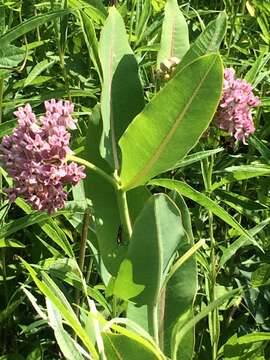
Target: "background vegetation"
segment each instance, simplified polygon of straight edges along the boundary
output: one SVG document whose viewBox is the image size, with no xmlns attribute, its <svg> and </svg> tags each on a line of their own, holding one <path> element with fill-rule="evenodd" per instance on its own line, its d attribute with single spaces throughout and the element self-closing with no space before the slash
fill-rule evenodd
<svg viewBox="0 0 270 360">
<path fill-rule="evenodd" d="M 270 336 L 270 300 L 269 281 L 270 267 L 269 196 L 270 150 L 268 146 L 270 134 L 270 74 L 269 65 L 270 23 L 270 3 L 266 0 L 237 1 L 233 0 L 215 1 L 190 0 L 178 2 L 187 22 L 191 44 L 220 11 L 226 10 L 228 24 L 226 34 L 220 48 L 225 67 L 233 67 L 239 77 L 245 77 L 253 86 L 262 103 L 254 115 L 256 132 L 247 145 L 233 143 L 230 136 L 219 131 L 213 125 L 192 151 L 194 153 L 204 152 L 207 156 L 186 157 L 177 169 L 167 173 L 165 177 L 184 181 L 193 188 L 212 199 L 254 236 L 254 242 L 232 229 L 222 220 L 194 194 L 185 197 L 190 212 L 195 243 L 203 239 L 207 240 L 197 253 L 198 273 L 198 290 L 194 305 L 194 313 L 199 314 L 220 297 L 225 296 L 196 326 L 194 359 L 218 359 L 270 359 L 270 347 L 267 340 Z M 122 0 L 114 4 L 96 0 L 42 1 L 1 1 L 0 7 L 0 137 L 10 133 L 16 124 L 13 113 L 16 107 L 29 102 L 37 114 L 42 114 L 44 100 L 55 98 L 71 99 L 75 106 L 75 116 L 78 120 L 78 128 L 72 135 L 72 148 L 78 156 L 85 157 L 85 144 L 91 140 L 99 130 L 102 73 L 98 50 L 100 33 L 108 13 L 108 6 L 115 4 L 124 20 L 130 44 L 137 60 L 146 103 L 158 92 L 161 85 L 155 68 L 160 41 L 165 2 L 161 0 Z M 93 221 L 86 209 L 88 205 L 82 185 L 70 190 L 66 207 L 52 216 L 35 212 L 21 199 L 10 205 L 2 191 L 1 198 L 0 221 L 0 246 L 1 250 L 0 279 L 0 360 L 53 360 L 65 358 L 55 339 L 55 331 L 48 324 L 45 312 L 44 290 L 29 275 L 28 262 L 38 274 L 42 271 L 45 285 L 53 287 L 46 275 L 59 287 L 78 316 L 78 305 L 85 308 L 85 294 L 94 299 L 93 312 L 96 308 L 106 320 L 119 317 L 125 318 L 127 303 L 112 295 L 107 273 L 100 263 Z M 89 228 L 84 264 L 80 253 L 83 226 Z M 187 293 L 191 285 L 189 277 L 182 273 L 181 292 Z M 85 312 L 81 312 L 80 321 L 89 332 L 93 325 L 87 323 Z M 150 186 L 152 193 L 165 191 L 158 182 Z M 243 286 L 245 290 L 235 296 L 228 295 L 229 291 Z M 237 339 L 254 332 L 263 333 L 261 337 Z M 2 168 L 2 183 L 5 188 L 10 180 Z M 213 249 L 208 242 L 212 236 L 216 241 Z M 118 31 L 110 35 L 117 41 Z M 91 188 L 91 173 L 88 182 Z M 34 310 L 35 298 L 38 304 Z M 130 107 L 134 106 L 130 98 Z M 220 150 L 208 153 L 212 149 Z"/>
</svg>

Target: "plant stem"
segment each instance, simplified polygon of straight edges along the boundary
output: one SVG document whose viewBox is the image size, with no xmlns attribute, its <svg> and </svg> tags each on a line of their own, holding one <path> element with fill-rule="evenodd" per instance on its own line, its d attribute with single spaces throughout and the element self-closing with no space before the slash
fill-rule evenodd
<svg viewBox="0 0 270 360">
<path fill-rule="evenodd" d="M 154 339 L 157 345 L 159 345 L 159 336 L 158 332 L 159 328 L 158 313 L 158 305 L 156 304 L 148 304 L 147 307 L 148 316 L 148 320 L 149 332 Z"/>
<path fill-rule="evenodd" d="M 85 166 L 89 169 L 95 172 L 102 177 L 111 184 L 116 192 L 117 199 L 121 224 L 123 228 L 124 238 L 125 241 L 128 242 L 131 236 L 132 231 L 132 227 L 127 203 L 126 192 L 121 189 L 120 179 L 119 181 L 117 177 L 118 176 L 114 177 L 109 175 L 101 169 L 88 161 L 78 157 L 71 155 L 67 156 L 67 161 L 72 161 L 76 162 Z"/>
<path fill-rule="evenodd" d="M 118 205 L 120 216 L 121 222 L 123 229 L 124 236 L 124 240 L 129 241 L 131 237 L 132 231 L 132 227 L 130 219 L 127 201 L 126 194 L 126 192 L 119 189 L 117 192 L 117 197 Z"/>
<path fill-rule="evenodd" d="M 93 262 L 93 257 L 91 256 L 89 261 L 88 268 L 85 280 L 86 282 L 86 284 L 88 284 L 90 280 L 91 272 L 92 274 Z"/>
<path fill-rule="evenodd" d="M 216 292 L 215 288 L 216 284 L 216 278 L 217 274 L 216 269 L 216 256 L 215 249 L 216 245 L 215 240 L 213 233 L 213 215 L 211 211 L 209 211 L 209 232 L 211 244 L 210 249 L 210 302 L 214 302 L 216 299 Z M 211 317 L 212 325 L 212 360 L 216 360 L 218 351 L 219 334 L 220 330 L 219 323 L 219 313 L 218 308 L 217 308 L 212 311 Z"/>
<path fill-rule="evenodd" d="M 80 252 L 78 261 L 78 265 L 81 271 L 81 272 L 83 276 L 83 272 L 85 260 L 86 245 L 88 234 L 88 230 L 90 219 L 90 215 L 88 207 L 85 211 L 84 215 L 83 222 L 81 237 Z M 77 316 L 79 315 L 80 295 L 80 289 L 76 289 L 75 299 L 76 307 L 75 312 Z"/>
<path fill-rule="evenodd" d="M 57 20 L 54 20 L 54 27 L 56 40 L 58 48 L 59 62 L 61 70 L 63 75 L 65 87 L 68 97 L 68 98 L 71 102 L 71 96 L 69 86 L 68 76 L 67 71 L 65 65 L 64 55 L 65 51 L 65 44 L 62 46 L 58 28 L 57 24 Z M 55 10 L 54 1 L 55 0 L 52 0 L 50 1 L 51 5 L 51 9 L 52 11 Z M 62 21 L 64 20 L 59 20 Z"/>
<path fill-rule="evenodd" d="M 105 179 L 113 186 L 115 190 L 117 190 L 119 189 L 119 185 L 117 181 L 111 176 L 95 165 L 83 159 L 72 155 L 68 155 L 67 160 L 68 161 L 73 161 L 78 163 L 79 164 L 83 165 L 89 169 L 93 171 Z"/>
<path fill-rule="evenodd" d="M 229 39 L 228 44 L 227 57 L 231 56 L 230 55 L 230 53 L 233 37 L 235 24 L 236 20 L 240 5 L 240 2 L 238 2 L 237 7 L 235 10 L 232 4 L 232 10 L 233 16 L 231 22 L 231 26 Z"/>
<path fill-rule="evenodd" d="M 88 230 L 90 219 L 90 215 L 88 207 L 85 211 L 83 220 L 83 224 L 81 236 L 81 241 L 79 258 L 78 265 L 80 269 L 82 272 L 83 273 L 84 264 L 85 260 L 86 245 L 88 234 Z"/>
<path fill-rule="evenodd" d="M 215 291 L 217 274 L 216 267 L 216 255 L 215 251 L 216 247 L 216 242 L 214 237 L 213 218 L 213 213 L 209 209 L 208 213 L 209 225 L 210 251 L 210 263 L 209 284 L 210 282 L 209 291 L 209 296 L 210 304 L 216 300 L 216 295 Z M 218 346 L 220 330 L 219 319 L 219 314 L 218 307 L 211 312 L 209 316 L 210 328 L 210 332 L 212 348 L 212 360 L 216 360 L 218 352 Z M 214 161 L 214 157 L 211 155 L 210 160 L 206 159 L 202 160 L 201 163 L 202 174 L 206 193 L 209 197 L 211 193 L 212 183 L 212 176 Z"/>
<path fill-rule="evenodd" d="M 3 102 L 4 86 L 4 79 L 0 79 L 0 125 L 2 122 L 2 116 L 3 106 Z"/>
</svg>

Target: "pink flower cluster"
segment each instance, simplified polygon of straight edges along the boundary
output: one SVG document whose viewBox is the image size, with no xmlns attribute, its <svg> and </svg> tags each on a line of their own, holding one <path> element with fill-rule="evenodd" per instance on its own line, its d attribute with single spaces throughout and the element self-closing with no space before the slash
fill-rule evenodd
<svg viewBox="0 0 270 360">
<path fill-rule="evenodd" d="M 14 113 L 18 120 L 18 125 L 13 131 L 12 135 L 4 137 L 0 146 L 1 156 L 1 161 L 8 173 L 13 179 L 14 187 L 6 190 L 12 202 L 19 196 L 23 198 L 37 210 L 47 210 L 50 215 L 58 209 L 62 208 L 67 197 L 67 193 L 64 190 L 64 185 L 68 183 L 75 185 L 85 177 L 84 167 L 73 163 L 67 164 L 66 156 L 71 153 L 69 146 L 70 135 L 67 130 L 77 128 L 71 114 L 73 111 L 73 104 L 68 101 L 56 101 L 53 99 L 49 101 L 45 101 L 46 114 L 39 119 L 39 122 L 28 103 L 25 107 L 21 107 Z"/>
<path fill-rule="evenodd" d="M 245 145 L 247 137 L 255 131 L 255 128 L 253 123 L 251 109 L 259 105 L 260 101 L 258 97 L 254 96 L 251 85 L 244 80 L 240 79 L 235 79 L 235 71 L 229 67 L 224 70 L 224 79 L 223 94 L 215 118 L 216 123 L 219 128 L 228 132 L 237 140 L 241 140 Z"/>
</svg>

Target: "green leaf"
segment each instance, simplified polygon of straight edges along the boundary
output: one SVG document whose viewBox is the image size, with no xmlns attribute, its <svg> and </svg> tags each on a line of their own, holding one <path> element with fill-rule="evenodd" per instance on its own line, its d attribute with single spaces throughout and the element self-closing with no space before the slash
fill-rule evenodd
<svg viewBox="0 0 270 360">
<path fill-rule="evenodd" d="M 98 360 L 98 355 L 94 346 L 91 342 L 85 331 L 82 327 L 72 308 L 67 300 L 61 291 L 56 285 L 49 277 L 46 273 L 43 273 L 43 276 L 46 282 L 43 282 L 39 280 L 34 270 L 25 260 L 21 259 L 23 264 L 30 274 L 35 283 L 40 291 L 47 297 L 48 297 L 53 304 L 57 309 L 68 324 L 75 332 L 78 337 L 79 337 L 90 352 L 94 359 Z"/>
<path fill-rule="evenodd" d="M 24 81 L 24 87 L 25 87 L 31 84 L 36 78 L 39 75 L 48 68 L 55 63 L 55 60 L 51 61 L 49 61 L 46 59 L 36 64 L 28 75 L 26 79 Z"/>
<path fill-rule="evenodd" d="M 0 124 L 0 138 L 4 137 L 3 136 L 11 134 L 13 129 L 17 124 L 17 120 L 8 120 L 10 121 L 6 121 Z"/>
<path fill-rule="evenodd" d="M 167 270 L 175 252 L 185 235 L 181 222 L 180 213 L 174 203 L 165 194 L 159 194 L 151 197 L 146 204 L 135 223 L 127 254 L 121 265 L 115 282 L 114 293 L 117 296 L 126 300 L 130 299 L 138 305 L 157 303 L 159 293 L 162 287 Z M 142 253 L 142 243 L 144 251 Z"/>
<path fill-rule="evenodd" d="M 131 190 L 132 191 L 127 192 L 127 200 L 129 209 L 129 213 L 131 220 L 132 224 L 133 222 L 133 225 L 136 219 L 139 215 L 143 208 L 146 202 L 151 196 L 151 192 L 145 187 L 140 187 L 136 188 Z"/>
<path fill-rule="evenodd" d="M 263 53 L 258 57 L 250 69 L 246 74 L 245 76 L 245 80 L 252 85 L 254 84 L 257 78 L 257 77 L 261 72 L 268 62 L 270 58 L 270 54 Z"/>
<path fill-rule="evenodd" d="M 17 66 L 24 60 L 25 52 L 25 51 L 20 48 L 17 47 L 12 45 L 8 45 L 2 46 L 2 42 L 1 44 L 0 53 L 0 69 L 1 67 L 8 68 L 13 68 Z"/>
<path fill-rule="evenodd" d="M 264 159 L 265 160 L 268 162 L 270 162 L 270 149 L 265 145 L 263 141 L 259 139 L 254 135 L 251 135 L 249 139 L 249 144 L 250 144 L 256 148 L 254 149 L 257 149 Z"/>
<path fill-rule="evenodd" d="M 191 319 L 188 318 L 183 320 L 184 319 L 180 318 L 174 328 L 174 332 L 172 340 L 173 349 L 172 350 L 172 357 L 171 355 L 172 360 L 178 360 L 177 354 L 179 345 L 184 337 L 188 332 L 191 329 L 202 319 L 206 316 L 212 311 L 217 308 L 231 298 L 235 296 L 241 292 L 238 288 L 234 290 L 230 291 L 216 300 L 212 302 L 207 306 L 199 313 Z"/>
<path fill-rule="evenodd" d="M 232 243 L 229 247 L 224 250 L 220 260 L 219 265 L 221 267 L 233 256 L 236 254 L 237 250 L 244 246 L 246 246 L 252 244 L 251 240 L 245 235 L 243 235 L 240 237 Z M 254 236 L 259 232 L 266 226 L 270 223 L 270 218 L 267 218 L 259 224 L 254 227 L 248 231 L 250 235 L 250 236 Z"/>
<path fill-rule="evenodd" d="M 210 156 L 218 153 L 224 150 L 223 148 L 218 148 L 216 149 L 203 151 L 188 155 L 183 159 L 176 163 L 172 169 L 169 170 L 171 170 L 183 167 L 188 166 L 194 163 L 202 160 Z"/>
<path fill-rule="evenodd" d="M 75 10 L 78 10 L 83 12 L 84 13 L 91 19 L 97 23 L 104 23 L 105 20 L 107 15 L 107 11 L 101 0 L 68 0 L 68 5 Z"/>
<path fill-rule="evenodd" d="M 261 264 L 258 269 L 255 270 L 252 274 L 251 281 L 252 287 L 257 287 L 265 285 L 268 285 L 270 282 L 270 278 L 269 280 L 270 274 L 270 264 Z"/>
<path fill-rule="evenodd" d="M 62 318 L 59 312 L 48 298 L 46 298 L 46 300 L 49 322 L 50 326 L 53 328 L 55 337 L 60 349 L 67 360 L 82 360 L 84 359 L 75 346 L 73 342 L 74 341 L 68 333 L 64 330 L 62 322 Z"/>
<path fill-rule="evenodd" d="M 232 166 L 227 168 L 219 174 L 223 177 L 222 178 L 219 182 L 215 182 L 212 186 L 212 191 L 226 184 L 231 182 L 249 179 L 255 177 L 264 176 L 268 176 L 270 173 L 270 166 L 268 165 L 256 164 L 251 164 L 253 165 L 248 165 Z"/>
<path fill-rule="evenodd" d="M 237 209 L 240 208 L 245 212 L 249 210 L 252 211 L 266 210 L 268 207 L 258 202 L 256 202 L 242 195 L 237 194 L 230 191 L 228 191 L 217 189 L 215 192 L 223 202 L 232 207 Z"/>
<path fill-rule="evenodd" d="M 257 243 L 251 236 L 233 217 L 214 201 L 205 195 L 197 191 L 187 184 L 181 181 L 166 179 L 156 179 L 158 180 L 153 180 L 148 183 L 151 185 L 162 186 L 171 190 L 176 190 L 182 195 L 196 202 L 209 210 L 241 234 L 248 237 L 248 238 L 252 243 L 260 248 L 260 247 Z"/>
<path fill-rule="evenodd" d="M 42 349 L 40 345 L 38 345 L 27 355 L 26 360 L 43 360 L 43 353 Z"/>
<path fill-rule="evenodd" d="M 66 255 L 70 257 L 74 257 L 74 253 L 72 248 L 64 232 L 61 227 L 57 225 L 53 218 L 51 218 L 48 214 L 44 213 L 42 215 L 46 215 L 45 219 L 40 220 L 32 222 L 31 217 L 35 218 L 39 214 L 43 213 L 37 212 L 33 212 L 30 206 L 21 198 L 17 198 L 16 203 L 22 210 L 26 212 L 28 217 L 23 217 L 21 222 L 21 218 L 15 221 L 22 225 L 22 228 L 28 226 L 29 221 L 31 221 L 30 225 L 37 223 L 49 238 L 55 243 L 64 251 Z M 55 215 L 55 217 L 57 213 L 59 215 L 62 214 L 58 211 Z M 64 213 L 66 211 L 62 210 Z"/>
<path fill-rule="evenodd" d="M 88 50 L 90 58 L 92 61 L 98 74 L 101 81 L 102 81 L 102 70 L 98 54 L 98 42 L 95 31 L 95 28 L 91 18 L 84 9 L 79 13 L 79 18 L 81 22 L 81 25 L 84 37 Z"/>
<path fill-rule="evenodd" d="M 19 106 L 23 106 L 27 102 L 31 103 L 32 107 L 36 106 L 42 103 L 46 100 L 53 98 L 67 98 L 66 91 L 65 89 L 59 89 L 49 92 L 47 91 L 39 95 L 30 97 L 22 97 L 6 101 L 3 102 L 3 107 L 6 111 L 8 110 L 13 111 L 15 107 Z M 75 97 L 85 97 L 96 98 L 95 93 L 97 91 L 88 89 L 88 91 L 83 90 L 79 89 L 70 89 L 70 96 Z"/>
<path fill-rule="evenodd" d="M 0 239 L 0 248 L 12 247 L 15 248 L 23 248 L 26 246 L 23 244 L 19 241 L 15 239 Z"/>
<path fill-rule="evenodd" d="M 5 308 L 0 311 L 0 324 L 4 323 L 4 322 L 8 321 L 14 312 L 21 304 L 23 300 L 23 297 L 20 297 L 18 300 L 11 302 Z"/>
<path fill-rule="evenodd" d="M 181 60 L 189 48 L 189 40 L 188 27 L 184 17 L 178 6 L 177 0 L 167 0 L 165 7 L 165 15 L 162 27 L 162 33 L 161 38 L 160 49 L 157 56 L 157 68 L 160 69 L 160 63 L 172 57 L 176 57 Z"/>
<path fill-rule="evenodd" d="M 263 342 L 255 341 L 245 342 L 241 343 L 241 338 L 245 338 L 247 336 L 246 340 L 248 340 L 248 336 L 254 334 L 248 334 L 244 336 L 238 338 L 236 334 L 229 338 L 229 339 L 223 347 L 224 351 L 222 359 L 227 360 L 265 360 L 264 353 L 264 346 Z M 256 332 L 253 336 L 256 337 Z"/>
<path fill-rule="evenodd" d="M 124 191 L 145 183 L 154 176 L 171 168 L 193 148 L 209 124 L 216 110 L 222 89 L 223 75 L 222 64 L 219 55 L 211 54 L 200 58 L 189 65 L 176 74 L 170 82 L 166 85 L 131 123 L 121 138 L 119 142 L 122 153 L 122 161 L 121 180 Z"/>
<path fill-rule="evenodd" d="M 173 329 L 179 317 L 183 316 L 187 313 L 191 319 L 193 316 L 193 304 L 197 291 L 198 286 L 197 273 L 197 266 L 195 256 L 192 256 L 176 271 L 167 283 L 165 297 L 164 322 L 164 350 L 166 355 L 170 357 L 171 351 L 171 340 Z M 181 244 L 178 250 L 178 258 L 180 258 L 190 249 L 193 244 L 193 238 L 190 215 L 184 200 L 180 194 L 176 192 L 172 192 L 170 195 L 180 210 L 182 219 L 183 225 L 188 236 L 182 240 Z M 194 334 L 195 328 L 192 328 L 181 341 L 179 353 L 179 359 L 184 360 L 191 360 L 193 354 L 195 339 Z"/>
<path fill-rule="evenodd" d="M 157 357 L 154 352 L 153 352 L 142 343 L 126 336 L 118 334 L 106 333 L 102 333 L 103 340 L 105 349 L 105 354 L 109 360 L 138 360 L 138 353 L 140 360 L 158 360 L 162 357 Z"/>
<path fill-rule="evenodd" d="M 16 232 L 17 231 L 37 223 L 39 223 L 50 218 L 50 216 L 46 213 L 37 212 L 33 212 L 33 213 L 22 217 L 16 220 L 13 220 L 6 224 L 1 227 L 0 232 L 0 238 L 7 237 Z M 57 215 L 54 216 L 58 216 L 61 214 L 57 212 Z"/>
<path fill-rule="evenodd" d="M 62 16 L 66 15 L 71 11 L 67 10 L 59 10 L 61 11 L 57 11 L 40 15 L 35 16 L 30 18 L 18 25 L 12 28 L 2 35 L 0 37 L 0 41 L 2 47 L 4 44 L 8 44 L 13 41 L 30 31 L 41 25 L 42 25 L 47 22 L 55 19 Z"/>
<path fill-rule="evenodd" d="M 105 158 L 110 165 L 112 169 L 119 169 L 120 165 L 120 160 L 118 146 L 118 141 L 128 125 L 131 121 L 143 108 L 144 102 L 142 89 L 138 74 L 138 66 L 133 53 L 128 43 L 125 27 L 122 17 L 115 8 L 111 8 L 107 19 L 102 30 L 99 47 L 99 55 L 103 73 L 103 82 L 101 98 L 101 111 L 103 123 L 103 130 L 100 147 L 100 151 L 103 158 Z"/>
<path fill-rule="evenodd" d="M 148 21 L 152 14 L 152 4 L 151 0 L 140 0 L 142 1 L 137 1 L 136 6 L 136 19 L 137 17 L 135 24 L 135 33 L 136 39 L 135 44 L 136 48 L 142 41 L 145 37 L 147 29 Z"/>
<path fill-rule="evenodd" d="M 183 67 L 197 58 L 206 54 L 213 52 L 217 52 L 224 37 L 226 33 L 227 25 L 227 21 L 225 12 L 221 12 L 217 18 L 209 23 L 205 29 L 202 33 L 195 41 L 190 48 L 179 65 L 177 70 Z"/>
<path fill-rule="evenodd" d="M 84 182 L 86 197 L 90 199 L 93 205 L 93 217 L 95 225 L 96 236 L 98 241 L 98 251 L 107 270 L 113 275 L 117 274 L 120 264 L 126 252 L 126 246 L 119 246 L 117 242 L 120 225 L 120 219 L 115 191 L 111 184 L 95 173 L 86 169 L 87 176 Z M 99 106 L 93 109 L 93 115 L 89 118 L 85 147 L 85 151 L 83 157 L 108 173 L 110 172 L 107 162 L 101 158 L 99 151 L 99 145 L 102 128 L 101 130 L 102 125 L 100 119 Z"/>
<path fill-rule="evenodd" d="M 148 318 L 148 309 L 147 305 L 144 305 L 139 307 L 132 303 L 133 302 L 128 302 L 127 312 L 126 315 L 127 319 L 134 321 L 135 323 L 141 327 L 146 331 L 149 333 Z"/>
<path fill-rule="evenodd" d="M 238 343 L 241 344 L 256 342 L 261 341 L 269 341 L 270 339 L 270 333 L 264 332 L 256 332 L 248 334 L 242 336 L 238 338 Z"/>
</svg>

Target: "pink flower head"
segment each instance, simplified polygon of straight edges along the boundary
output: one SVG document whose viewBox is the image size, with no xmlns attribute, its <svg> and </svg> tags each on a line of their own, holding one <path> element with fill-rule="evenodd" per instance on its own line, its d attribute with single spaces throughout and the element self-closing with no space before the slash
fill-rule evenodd
<svg viewBox="0 0 270 360">
<path fill-rule="evenodd" d="M 66 156 L 72 152 L 69 146 L 70 135 L 67 130 L 76 128 L 75 122 L 71 115 L 74 107 L 72 103 L 68 101 L 57 101 L 53 99 L 45 102 L 46 114 L 37 121 L 36 117 L 28 103 L 13 113 L 18 119 L 18 126 L 14 129 L 12 135 L 4 137 L 0 146 L 1 156 L 1 161 L 9 174 L 13 179 L 14 187 L 6 190 L 10 200 L 13 201 L 19 196 L 23 198 L 37 210 L 47 210 L 49 214 L 53 213 L 58 209 L 62 208 L 67 197 L 67 193 L 64 190 L 64 186 L 69 183 L 76 185 L 81 179 L 85 178 L 84 166 L 79 166 L 75 163 L 67 164 Z"/>
<path fill-rule="evenodd" d="M 228 132 L 237 140 L 241 140 L 245 145 L 247 137 L 255 131 L 252 116 L 251 109 L 259 105 L 260 101 L 258 97 L 254 96 L 251 85 L 244 80 L 240 79 L 235 79 L 235 71 L 229 67 L 224 70 L 224 81 L 222 98 L 215 116 L 216 123 L 219 128 Z"/>
</svg>

